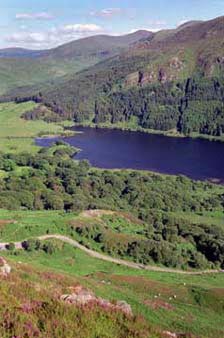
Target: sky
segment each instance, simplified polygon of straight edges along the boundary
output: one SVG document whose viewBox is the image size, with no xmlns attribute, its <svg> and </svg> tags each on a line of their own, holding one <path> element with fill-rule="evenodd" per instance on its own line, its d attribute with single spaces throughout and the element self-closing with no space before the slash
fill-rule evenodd
<svg viewBox="0 0 224 338">
<path fill-rule="evenodd" d="M 156 31 L 169 28 L 174 28 L 187 21 L 194 20 L 207 20 L 224 15 L 224 0 L 119 0 L 43 0 L 0 0 L 0 48 L 17 47 L 22 47 L 32 49 L 42 49 L 51 48 L 73 40 L 93 35 L 100 34 L 120 35 L 129 33 L 141 29 Z"/>
</svg>

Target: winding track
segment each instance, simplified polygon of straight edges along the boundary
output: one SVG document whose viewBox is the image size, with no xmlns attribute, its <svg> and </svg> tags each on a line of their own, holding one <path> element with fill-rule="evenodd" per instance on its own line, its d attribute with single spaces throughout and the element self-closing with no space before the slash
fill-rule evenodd
<svg viewBox="0 0 224 338">
<path fill-rule="evenodd" d="M 145 265 L 129 261 L 111 257 L 92 250 L 85 247 L 77 242 L 77 241 L 65 236 L 57 234 L 53 234 L 51 235 L 47 235 L 36 237 L 40 240 L 57 239 L 69 244 L 74 247 L 79 249 L 83 251 L 90 256 L 99 259 L 109 262 L 135 269 L 141 269 L 149 271 L 161 272 L 168 273 L 172 273 L 190 275 L 201 275 L 206 274 L 223 273 L 223 270 L 214 270 L 194 271 L 196 272 L 190 271 L 185 271 L 176 269 L 172 269 L 163 267 L 158 267 L 149 265 Z M 22 245 L 23 241 L 19 242 L 14 242 L 16 249 L 23 249 Z M 0 251 L 6 249 L 8 243 L 0 243 Z"/>
</svg>

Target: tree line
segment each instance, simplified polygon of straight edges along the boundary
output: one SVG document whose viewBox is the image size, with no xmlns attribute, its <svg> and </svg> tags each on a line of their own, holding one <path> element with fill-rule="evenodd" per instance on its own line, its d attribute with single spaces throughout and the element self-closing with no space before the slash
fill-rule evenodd
<svg viewBox="0 0 224 338">
<path fill-rule="evenodd" d="M 212 265 L 224 267 L 224 233 L 221 227 L 196 224 L 189 220 L 184 220 L 180 217 L 174 218 L 168 217 L 168 213 L 196 213 L 224 211 L 224 189 L 207 182 L 194 181 L 183 176 L 174 176 L 170 177 L 147 173 L 122 171 L 115 172 L 104 170 L 93 170 L 86 161 L 74 162 L 70 157 L 72 153 L 71 149 L 65 146 L 65 148 L 55 149 L 51 155 L 47 149 L 41 149 L 38 154 L 32 155 L 27 153 L 17 154 L 0 154 L 0 169 L 7 174 L 0 176 L 0 208 L 11 209 L 46 210 L 63 210 L 67 212 L 91 209 L 107 209 L 130 212 L 145 223 L 145 227 L 136 239 L 120 233 L 112 233 L 101 228 L 87 229 L 87 234 L 80 233 L 84 238 L 90 236 L 99 244 L 102 250 L 118 255 L 131 257 L 137 261 L 148 263 L 152 261 L 170 266 L 180 266 L 203 267 Z"/>
</svg>

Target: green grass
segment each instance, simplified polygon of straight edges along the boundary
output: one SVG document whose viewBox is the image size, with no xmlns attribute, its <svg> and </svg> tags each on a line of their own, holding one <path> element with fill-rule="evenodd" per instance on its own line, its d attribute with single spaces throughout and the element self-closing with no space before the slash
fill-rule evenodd
<svg viewBox="0 0 224 338">
<path fill-rule="evenodd" d="M 132 305 L 133 309 L 136 314 L 144 315 L 148 322 L 162 329 L 172 330 L 176 332 L 190 332 L 203 337 L 222 337 L 224 321 L 224 274 L 194 275 L 183 275 L 172 273 L 153 272 L 133 269 L 97 259 L 89 256 L 83 252 L 66 244 L 60 242 L 59 249 L 52 255 L 48 255 L 42 251 L 29 252 L 21 251 L 14 253 L 2 252 L 8 259 L 25 266 L 31 265 L 43 271 L 50 271 L 72 276 L 79 279 L 80 283 L 92 289 L 99 296 L 110 299 L 125 300 Z M 0 222 L 0 241 L 16 241 L 48 233 L 56 233 L 69 234 L 69 225 L 71 221 L 84 222 L 91 224 L 94 220 L 86 219 L 75 213 L 68 213 L 56 211 L 14 211 L 0 210 L 0 220 L 12 220 L 8 223 Z M 124 228 L 130 225 L 129 233 L 135 232 L 138 226 L 131 221 L 119 216 L 116 221 L 110 219 L 109 215 L 101 218 L 112 228 L 118 225 Z M 169 304 L 173 310 L 166 310 L 161 308 L 153 309 L 151 305 L 158 301 Z M 221 213 L 209 214 L 208 220 L 220 220 Z M 188 214 L 184 217 L 193 217 Z M 207 215 L 195 217 L 204 217 Z"/>
<path fill-rule="evenodd" d="M 219 211 L 215 212 L 205 212 L 201 214 L 193 213 L 184 213 L 179 212 L 178 215 L 178 217 L 184 220 L 187 220 L 195 224 L 218 225 L 216 226 L 219 226 L 224 227 L 224 216 L 223 212 Z M 174 216 L 177 214 L 173 213 L 169 213 Z"/>
<path fill-rule="evenodd" d="M 16 211 L 11 211 L 0 209 L 0 220 L 11 220 L 15 221 L 1 226 L 0 224 L 0 241 L 4 242 L 17 241 L 23 240 L 32 237 L 43 235 L 47 233 L 54 234 L 64 234 L 70 236 L 71 234 L 70 226 L 71 222 L 75 225 L 84 224 L 90 226 L 93 224 L 100 224 L 100 223 L 115 232 L 119 232 L 128 235 L 139 236 L 138 232 L 145 229 L 145 224 L 134 218 L 130 219 L 128 214 L 119 213 L 114 215 L 104 215 L 99 218 L 86 218 L 81 216 L 77 213 L 66 213 L 63 211 Z M 179 219 L 188 220 L 194 224 L 202 224 L 222 226 L 224 225 L 224 216 L 222 212 L 206 212 L 200 215 L 193 213 L 186 212 L 178 213 L 167 213 Z M 99 250 L 99 248 L 94 241 L 88 241 L 88 243 L 95 249 Z M 78 240 L 85 240 L 85 238 L 81 237 L 75 232 L 73 231 L 73 236 Z M 23 174 L 16 168 L 18 176 L 19 175 Z M 25 166 L 23 170 L 27 169 Z"/>
<path fill-rule="evenodd" d="M 8 103 L 0 104 L 0 151 L 9 152 L 35 152 L 40 148 L 35 145 L 34 138 L 44 134 L 49 135 L 63 135 L 64 131 L 63 126 L 68 126 L 70 121 L 65 121 L 63 124 L 49 123 L 40 120 L 36 121 L 28 121 L 21 118 L 22 114 L 33 109 L 37 105 L 32 102 L 27 102 L 22 104 Z"/>
<path fill-rule="evenodd" d="M 8 91 L 12 90 L 15 88 L 25 86 L 36 86 L 40 85 L 43 87 L 50 85 L 49 78 L 51 81 L 51 85 L 53 80 L 57 82 L 58 81 L 60 82 L 64 76 L 68 76 L 72 73 L 73 74 L 87 67 L 95 64 L 98 60 L 97 58 L 87 59 L 87 57 L 84 61 L 72 59 L 68 60 L 62 59 L 63 60 L 50 58 L 48 59 L 24 59 L 20 58 L 18 59 L 0 59 L 0 94 L 4 94 Z"/>
<path fill-rule="evenodd" d="M 99 296 L 111 299 L 123 299 L 130 303 L 135 313 L 142 315 L 152 324 L 163 329 L 173 330 L 179 332 L 189 332 L 202 335 L 206 337 L 211 337 L 214 335 L 221 337 L 220 333 L 223 327 L 223 298 L 224 292 L 223 287 L 224 279 L 224 275 L 194 276 L 184 276 L 173 274 L 168 274 L 153 272 L 138 271 L 99 260 L 88 256 L 79 250 L 73 248 L 68 245 L 64 245 L 62 250 L 50 256 L 42 252 L 27 253 L 20 251 L 16 256 L 12 256 L 6 253 L 6 257 L 22 264 L 29 264 L 45 271 L 52 271 L 77 277 L 82 284 L 92 289 Z M 155 296 L 161 301 L 172 306 L 174 310 L 154 309 L 144 304 L 145 301 L 155 302 Z M 220 295 L 218 299 L 216 294 L 218 291 Z M 198 303 L 198 299 L 202 301 L 202 305 Z M 174 300 L 174 295 L 178 296 Z"/>
</svg>

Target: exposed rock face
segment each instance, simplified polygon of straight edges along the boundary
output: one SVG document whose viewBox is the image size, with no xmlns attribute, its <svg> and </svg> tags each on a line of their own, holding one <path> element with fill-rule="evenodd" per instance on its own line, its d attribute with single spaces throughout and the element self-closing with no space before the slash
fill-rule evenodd
<svg viewBox="0 0 224 338">
<path fill-rule="evenodd" d="M 10 266 L 3 257 L 0 257 L 0 275 L 3 276 L 7 276 L 9 275 L 11 271 L 11 267 Z"/>
<path fill-rule="evenodd" d="M 178 333 L 167 331 L 163 331 L 162 333 L 162 337 L 167 338 L 192 338 L 196 336 L 190 335 L 192 334 Z"/>
<path fill-rule="evenodd" d="M 120 311 L 124 313 L 124 314 L 128 316 L 132 316 L 133 315 L 132 310 L 130 305 L 124 301 L 117 301 L 116 303 L 112 303 L 108 300 L 98 297 L 96 297 L 94 293 L 91 291 L 86 289 L 81 286 L 76 286 L 78 287 L 73 288 L 73 294 L 63 295 L 59 298 L 67 303 L 76 305 L 77 306 L 84 306 L 90 304 L 95 304 L 105 309 L 110 309 L 116 311 Z"/>
<path fill-rule="evenodd" d="M 163 331 L 164 338 L 166 337 L 167 338 L 178 338 L 177 334 L 175 333 L 173 333 L 169 331 Z"/>
<path fill-rule="evenodd" d="M 126 79 L 126 86 L 135 86 L 139 84 L 140 80 L 140 74 L 139 72 L 135 72 L 130 74 L 129 74 Z"/>
<path fill-rule="evenodd" d="M 177 74 L 184 68 L 184 64 L 177 55 L 176 57 L 171 58 L 168 64 L 163 67 L 161 66 L 159 69 L 155 70 L 147 70 L 136 72 L 130 74 L 126 77 L 125 86 L 142 86 L 159 81 L 161 83 L 165 83 L 172 80 L 176 78 Z"/>
<path fill-rule="evenodd" d="M 155 82 L 156 80 L 156 75 L 154 71 L 150 71 L 152 72 L 144 72 L 141 80 L 141 84 L 143 85 Z"/>
<path fill-rule="evenodd" d="M 177 70 L 181 70 L 183 67 L 183 62 L 178 58 L 180 57 L 173 57 L 170 62 L 170 67 L 173 69 Z"/>
<path fill-rule="evenodd" d="M 158 75 L 153 71 L 146 71 L 142 72 L 140 71 L 138 72 L 132 73 L 127 76 L 125 84 L 127 86 L 135 86 L 139 85 L 143 86 L 148 84 L 156 82 L 157 80 Z"/>
<path fill-rule="evenodd" d="M 223 65 L 224 65 L 224 56 L 219 57 L 217 59 L 217 63 Z"/>
<path fill-rule="evenodd" d="M 159 71 L 158 77 L 158 81 L 162 83 L 168 82 L 167 81 L 168 79 L 167 74 L 165 70 L 166 69 L 161 68 Z"/>
</svg>

